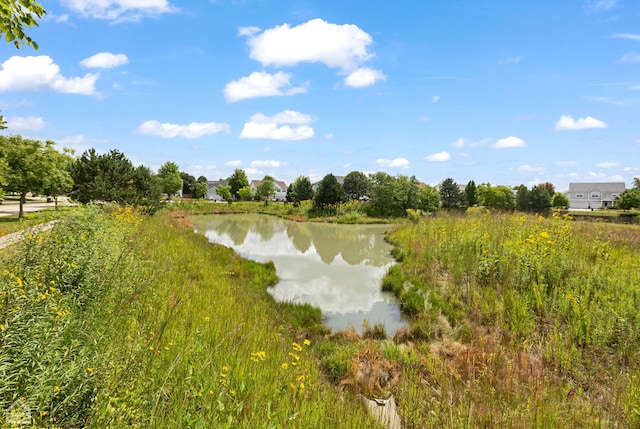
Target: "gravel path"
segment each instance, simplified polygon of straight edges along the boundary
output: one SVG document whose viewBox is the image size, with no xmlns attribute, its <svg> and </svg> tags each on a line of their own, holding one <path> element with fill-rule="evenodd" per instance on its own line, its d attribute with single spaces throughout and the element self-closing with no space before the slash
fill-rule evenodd
<svg viewBox="0 0 640 429">
<path fill-rule="evenodd" d="M 20 231 L 13 233 L 0 237 L 0 249 L 3 249 L 12 245 L 20 241 L 27 235 L 30 233 L 37 233 L 46 231 L 50 229 L 55 225 L 56 221 L 53 221 L 41 224 L 35 226 L 22 231 Z"/>
</svg>

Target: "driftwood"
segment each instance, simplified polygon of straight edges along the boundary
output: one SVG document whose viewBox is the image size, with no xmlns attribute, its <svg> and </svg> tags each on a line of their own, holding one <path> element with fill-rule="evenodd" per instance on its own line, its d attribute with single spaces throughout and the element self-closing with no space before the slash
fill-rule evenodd
<svg viewBox="0 0 640 429">
<path fill-rule="evenodd" d="M 402 429 L 401 420 L 397 410 L 394 396 L 391 396 L 387 399 L 376 399 L 378 398 L 370 399 L 361 395 L 361 400 L 366 407 L 375 417 L 382 424 L 388 429 Z"/>
</svg>

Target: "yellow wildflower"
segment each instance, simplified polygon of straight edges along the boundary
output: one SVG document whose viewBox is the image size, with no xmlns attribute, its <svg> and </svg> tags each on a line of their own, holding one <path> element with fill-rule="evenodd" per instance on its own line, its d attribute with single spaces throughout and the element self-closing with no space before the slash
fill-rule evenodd
<svg viewBox="0 0 640 429">
<path fill-rule="evenodd" d="M 62 390 L 61 389 L 59 386 L 55 386 L 54 389 L 55 392 L 58 393 Z"/>
<path fill-rule="evenodd" d="M 293 342 L 292 345 L 294 350 L 297 351 L 301 351 L 302 349 L 302 348 L 299 343 Z"/>
<path fill-rule="evenodd" d="M 307 339 L 305 339 L 303 343 L 305 346 L 309 346 L 311 345 L 311 341 Z"/>
<path fill-rule="evenodd" d="M 282 363 L 281 366 L 281 368 L 284 370 L 288 369 L 288 363 L 284 362 L 286 363 Z"/>
<path fill-rule="evenodd" d="M 90 367 L 88 367 L 87 370 L 90 374 L 91 373 L 94 371 L 94 368 Z"/>
</svg>

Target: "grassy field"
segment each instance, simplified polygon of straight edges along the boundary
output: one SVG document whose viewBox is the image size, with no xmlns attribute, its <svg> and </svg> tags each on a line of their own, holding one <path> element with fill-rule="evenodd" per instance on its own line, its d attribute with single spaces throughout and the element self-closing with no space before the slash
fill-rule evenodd
<svg viewBox="0 0 640 429">
<path fill-rule="evenodd" d="M 358 401 L 358 395 L 396 398 L 404 428 L 445 427 L 636 428 L 640 423 L 640 227 L 613 224 L 573 222 L 569 217 L 550 218 L 481 212 L 425 218 L 398 225 L 390 235 L 399 264 L 391 268 L 382 285 L 397 295 L 412 324 L 389 341 L 381 327 L 371 326 L 360 336 L 350 331 L 326 335 L 318 309 L 274 302 L 266 289 L 277 281 L 273 265 L 243 260 L 229 249 L 211 244 L 191 231 L 188 212 L 172 211 L 144 217 L 132 210 L 108 207 L 70 210 L 49 233 L 34 235 L 2 254 L 3 270 L 0 280 L 0 423 L 5 409 L 18 399 L 30 406 L 36 427 L 272 427 L 357 428 L 377 426 Z M 262 211 L 262 204 L 202 204 L 201 213 L 214 207 Z M 296 208 L 270 203 L 272 214 L 297 217 Z"/>
<path fill-rule="evenodd" d="M 411 330 L 403 335 L 418 356 L 412 364 L 403 366 L 398 395 L 402 416 L 410 417 L 410 427 L 639 427 L 640 417 L 640 227 L 572 222 L 569 218 L 545 218 L 519 215 L 479 214 L 474 216 L 443 216 L 396 229 L 390 236 L 401 264 L 393 268 L 384 281 L 384 287 L 400 296 L 403 307 L 413 315 Z"/>
</svg>

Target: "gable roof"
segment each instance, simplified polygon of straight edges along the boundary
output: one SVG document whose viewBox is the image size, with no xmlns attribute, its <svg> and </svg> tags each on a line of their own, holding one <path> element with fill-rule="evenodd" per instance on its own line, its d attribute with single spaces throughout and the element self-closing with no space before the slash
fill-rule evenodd
<svg viewBox="0 0 640 429">
<path fill-rule="evenodd" d="M 287 186 L 285 182 L 284 181 L 274 180 L 275 184 L 282 190 L 287 190 Z M 252 180 L 250 183 L 250 185 L 256 188 L 262 184 L 262 180 Z"/>
<path fill-rule="evenodd" d="M 593 182 L 589 183 L 569 183 L 569 193 L 582 192 L 590 192 L 596 190 L 605 193 L 621 193 L 626 190 L 626 186 L 624 182 Z"/>
</svg>

